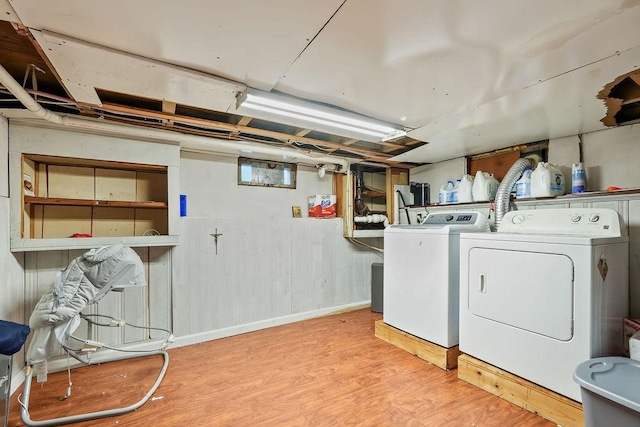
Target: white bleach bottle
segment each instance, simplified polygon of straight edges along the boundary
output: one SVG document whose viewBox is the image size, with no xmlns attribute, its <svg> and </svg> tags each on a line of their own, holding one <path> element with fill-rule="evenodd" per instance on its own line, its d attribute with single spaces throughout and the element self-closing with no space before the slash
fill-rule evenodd
<svg viewBox="0 0 640 427">
<path fill-rule="evenodd" d="M 576 163 L 572 164 L 572 194 L 581 193 L 586 191 L 586 175 L 584 165 L 581 161 L 580 163 Z"/>
<path fill-rule="evenodd" d="M 516 189 L 516 198 L 522 198 L 531 197 L 531 176 L 532 170 L 528 166 L 523 172 L 522 177 L 515 183 Z"/>
<path fill-rule="evenodd" d="M 439 204 L 445 204 L 452 203 L 453 201 L 453 195 L 454 185 L 452 181 L 446 181 L 448 182 L 444 185 L 443 185 L 439 193 Z"/>
</svg>

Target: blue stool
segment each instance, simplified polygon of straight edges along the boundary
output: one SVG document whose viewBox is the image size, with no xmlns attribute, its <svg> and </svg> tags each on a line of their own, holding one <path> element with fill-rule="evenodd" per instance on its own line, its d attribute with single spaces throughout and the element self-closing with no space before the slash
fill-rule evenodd
<svg viewBox="0 0 640 427">
<path fill-rule="evenodd" d="M 9 410 L 9 406 L 11 394 L 11 384 L 13 355 L 22 348 L 30 331 L 28 326 L 16 323 L 0 320 L 0 415 L 4 420 L 3 426 L 8 427 Z"/>
</svg>

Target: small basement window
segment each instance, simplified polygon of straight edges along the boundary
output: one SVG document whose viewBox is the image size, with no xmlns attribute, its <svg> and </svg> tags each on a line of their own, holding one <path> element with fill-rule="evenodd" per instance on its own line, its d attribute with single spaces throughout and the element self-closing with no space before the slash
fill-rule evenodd
<svg viewBox="0 0 640 427">
<path fill-rule="evenodd" d="M 244 158 L 238 158 L 238 184 L 242 185 L 287 188 L 296 189 L 296 179 L 297 165 L 293 163 L 266 161 Z"/>
</svg>

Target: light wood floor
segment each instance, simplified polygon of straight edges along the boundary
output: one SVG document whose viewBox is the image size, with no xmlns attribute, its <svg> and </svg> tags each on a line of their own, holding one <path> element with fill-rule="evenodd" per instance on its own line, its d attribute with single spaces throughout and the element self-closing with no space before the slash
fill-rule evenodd
<svg viewBox="0 0 640 427">
<path fill-rule="evenodd" d="M 416 357 L 374 337 L 374 322 L 383 316 L 364 309 L 264 330 L 169 351 L 171 359 L 166 377 L 152 399 L 135 412 L 117 417 L 73 424 L 77 426 L 435 426 L 554 426 L 556 425 L 458 379 L 456 370 L 446 372 Z M 159 355 L 135 360 L 80 368 L 72 371 L 73 391 L 71 398 L 61 402 L 57 400 L 66 390 L 66 372 L 51 375 L 42 388 L 35 381 L 31 394 L 31 419 L 36 420 L 105 409 L 105 402 L 125 406 L 136 402 L 146 391 L 154 379 L 161 364 Z M 12 398 L 10 426 L 21 426 L 17 391 Z"/>
</svg>

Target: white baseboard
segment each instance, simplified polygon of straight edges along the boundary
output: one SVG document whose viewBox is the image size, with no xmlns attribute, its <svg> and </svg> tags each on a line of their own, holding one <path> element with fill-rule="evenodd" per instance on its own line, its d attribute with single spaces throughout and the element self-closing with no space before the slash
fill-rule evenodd
<svg viewBox="0 0 640 427">
<path fill-rule="evenodd" d="M 11 395 L 21 387 L 24 382 L 26 376 L 25 371 L 25 369 L 23 369 L 19 370 L 14 367 L 11 381 L 10 394 Z"/>
<path fill-rule="evenodd" d="M 180 337 L 176 337 L 175 342 L 168 347 L 174 348 L 191 345 L 250 332 L 300 321 L 324 316 L 341 312 L 354 310 L 370 306 L 370 301 L 363 301 L 361 302 L 300 313 L 239 325 L 222 329 L 204 332 Z"/>
</svg>

